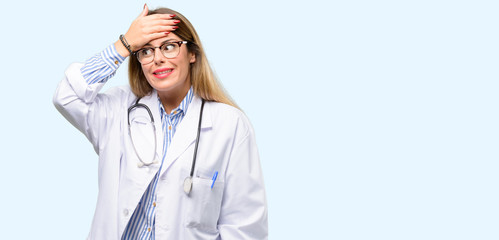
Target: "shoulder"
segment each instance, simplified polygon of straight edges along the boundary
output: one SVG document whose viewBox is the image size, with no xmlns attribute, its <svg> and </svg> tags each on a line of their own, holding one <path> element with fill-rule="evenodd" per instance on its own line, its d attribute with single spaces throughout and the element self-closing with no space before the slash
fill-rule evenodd
<svg viewBox="0 0 499 240">
<path fill-rule="evenodd" d="M 239 109 L 224 103 L 222 103 L 209 101 L 205 103 L 207 104 L 205 105 L 209 106 L 210 110 L 214 116 L 212 117 L 227 119 L 233 121 L 243 121 L 249 123 L 249 121 L 246 115 Z"/>
<path fill-rule="evenodd" d="M 216 102 L 206 102 L 207 106 L 209 110 L 214 127 L 219 127 L 234 131 L 239 134 L 244 136 L 249 134 L 253 134 L 254 130 L 252 125 L 250 121 L 244 112 L 239 109 L 234 107 L 227 104 Z"/>
</svg>

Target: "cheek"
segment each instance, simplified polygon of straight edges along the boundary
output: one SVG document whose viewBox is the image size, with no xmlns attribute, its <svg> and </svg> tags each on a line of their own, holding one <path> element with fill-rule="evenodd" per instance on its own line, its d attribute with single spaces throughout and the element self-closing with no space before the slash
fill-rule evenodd
<svg viewBox="0 0 499 240">
<path fill-rule="evenodd" d="M 150 72 L 150 67 L 142 65 L 142 71 L 144 75 L 149 82 L 151 75 L 149 72 Z"/>
<path fill-rule="evenodd" d="M 147 72 L 149 72 L 148 69 L 149 71 L 149 67 L 144 65 L 141 65 L 142 70 L 145 75 L 147 75 Z"/>
<path fill-rule="evenodd" d="M 191 62 L 190 64 L 189 59 L 183 58 L 185 59 L 181 59 L 183 60 L 177 63 L 178 67 L 182 69 L 182 71 L 187 72 L 189 72 L 191 66 Z"/>
</svg>

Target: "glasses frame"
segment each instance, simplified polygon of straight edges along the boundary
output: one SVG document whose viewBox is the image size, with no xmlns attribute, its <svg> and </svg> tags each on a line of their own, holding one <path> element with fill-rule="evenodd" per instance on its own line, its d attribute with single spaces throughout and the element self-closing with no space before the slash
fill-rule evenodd
<svg viewBox="0 0 499 240">
<path fill-rule="evenodd" d="M 180 49 L 183 44 L 187 45 L 190 42 L 186 41 L 167 41 L 169 42 L 165 42 L 159 46 L 155 47 L 152 47 L 142 48 L 134 52 L 133 53 L 133 54 L 139 62 L 139 63 L 143 64 L 147 64 L 153 62 L 155 57 L 155 53 L 157 48 L 160 48 L 160 51 L 163 56 L 164 57 L 168 59 L 172 59 L 177 57 L 180 52 Z M 174 57 L 166 57 L 161 50 L 161 46 L 162 47 L 167 44 L 173 44 L 171 43 L 178 44 L 179 48 L 179 50 L 176 56 Z M 153 49 L 154 53 L 153 57 L 151 60 L 151 61 L 143 63 L 139 60 L 138 52 L 146 49 Z"/>
</svg>

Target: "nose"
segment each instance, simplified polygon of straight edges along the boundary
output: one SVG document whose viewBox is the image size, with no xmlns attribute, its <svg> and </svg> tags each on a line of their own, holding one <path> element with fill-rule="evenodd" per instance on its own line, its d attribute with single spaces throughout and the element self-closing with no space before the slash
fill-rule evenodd
<svg viewBox="0 0 499 240">
<path fill-rule="evenodd" d="M 166 59 L 161 51 L 159 47 L 158 47 L 154 49 L 155 53 L 154 51 L 154 60 L 155 64 L 160 65 L 158 64 L 164 63 Z"/>
</svg>

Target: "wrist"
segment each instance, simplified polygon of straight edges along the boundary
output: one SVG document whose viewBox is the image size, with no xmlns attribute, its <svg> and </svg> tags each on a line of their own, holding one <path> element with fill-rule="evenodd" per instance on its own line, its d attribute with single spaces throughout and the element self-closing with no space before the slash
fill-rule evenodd
<svg viewBox="0 0 499 240">
<path fill-rule="evenodd" d="M 120 38 L 120 41 L 124 47 L 128 50 L 129 54 L 131 55 L 133 54 L 130 44 L 128 43 L 126 37 L 125 39 L 125 35 L 121 34 L 123 35 L 120 35 L 119 40 Z"/>
<path fill-rule="evenodd" d="M 123 57 L 125 58 L 129 56 L 130 56 L 130 52 L 128 50 L 122 43 L 120 40 L 117 40 L 114 44 L 115 48 L 118 53 L 119 54 Z"/>
</svg>

